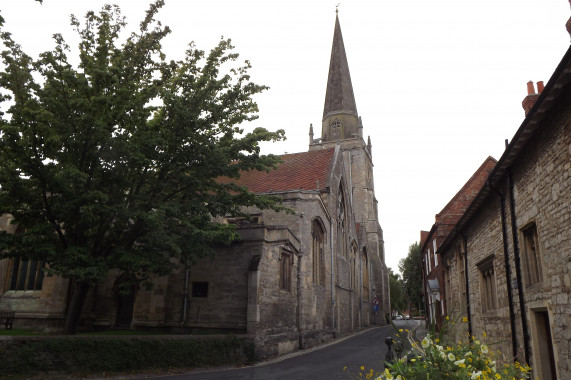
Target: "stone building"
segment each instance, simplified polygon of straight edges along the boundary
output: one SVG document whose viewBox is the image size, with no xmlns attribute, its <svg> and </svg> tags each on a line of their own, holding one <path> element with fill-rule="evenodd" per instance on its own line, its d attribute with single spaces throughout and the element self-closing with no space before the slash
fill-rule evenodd
<svg viewBox="0 0 571 380">
<path fill-rule="evenodd" d="M 439 247 L 451 232 L 458 221 L 482 187 L 486 182 L 487 177 L 496 164 L 496 159 L 488 157 L 459 191 L 435 217 L 435 222 L 429 231 L 421 231 L 420 245 L 422 262 L 423 292 L 427 322 L 438 329 L 441 325 L 443 319 L 448 313 L 465 307 L 465 305 L 450 305 L 446 302 L 447 294 L 446 280 L 444 276 L 442 261 L 439 257 Z"/>
<path fill-rule="evenodd" d="M 103 329 L 114 327 L 221 331 L 253 334 L 259 357 L 269 357 L 325 342 L 335 337 L 374 324 L 385 324 L 385 315 L 389 310 L 388 276 L 384 260 L 383 233 L 378 221 L 374 184 L 371 141 L 363 140 L 363 124 L 357 112 L 339 21 L 336 16 L 330 66 L 320 138 L 314 138 L 313 126 L 309 128 L 309 151 L 281 156 L 282 161 L 274 172 L 245 172 L 237 182 L 255 193 L 279 196 L 292 213 L 252 209 L 246 210 L 252 217 L 248 220 L 226 216 L 217 218 L 223 223 L 235 223 L 242 239 L 229 247 L 217 248 L 215 257 L 181 266 L 170 275 L 156 279 L 151 290 L 135 289 L 128 295 L 121 295 L 118 290 L 123 280 L 121 273 L 111 273 L 89 293 L 82 315 L 82 327 Z M 69 281 L 56 277 L 43 277 L 40 264 L 16 260 L 0 261 L 0 304 L 17 312 L 16 327 L 37 326 L 45 328 L 61 326 L 68 300 Z M 8 219 L 4 217 L 2 227 L 9 228 Z"/>
<path fill-rule="evenodd" d="M 541 82 L 536 93 L 533 83 L 528 83 L 528 95 L 523 103 L 526 117 L 489 176 L 485 185 L 438 249 L 444 268 L 447 305 L 467 305 L 455 309 L 467 318 L 464 331 L 458 331 L 460 339 L 467 332 L 479 338 L 486 332 L 488 342 L 497 342 L 492 348 L 501 350 L 507 359 L 530 363 L 534 371 L 534 376 L 543 379 L 571 379 L 571 200 L 571 81 L 571 49 L 569 49 L 544 88 Z"/>
</svg>

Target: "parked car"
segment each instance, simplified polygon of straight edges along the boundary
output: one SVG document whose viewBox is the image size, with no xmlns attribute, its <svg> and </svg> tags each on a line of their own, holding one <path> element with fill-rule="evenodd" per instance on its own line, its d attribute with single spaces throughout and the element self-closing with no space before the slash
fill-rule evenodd
<svg viewBox="0 0 571 380">
<path fill-rule="evenodd" d="M 405 321 L 406 320 L 409 320 L 410 318 L 410 317 L 408 314 L 404 316 Z"/>
<path fill-rule="evenodd" d="M 396 315 L 394 319 L 397 320 L 403 320 L 403 316 L 401 315 Z"/>
</svg>

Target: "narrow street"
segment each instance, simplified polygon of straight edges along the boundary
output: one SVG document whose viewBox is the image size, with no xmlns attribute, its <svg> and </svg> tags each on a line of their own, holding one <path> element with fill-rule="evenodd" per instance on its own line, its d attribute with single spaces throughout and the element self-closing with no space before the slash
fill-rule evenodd
<svg viewBox="0 0 571 380">
<path fill-rule="evenodd" d="M 364 374 L 372 369 L 377 374 L 384 370 L 384 360 L 387 349 L 385 342 L 386 337 L 395 333 L 392 326 L 372 328 L 328 345 L 312 349 L 297 352 L 249 367 L 217 370 L 191 372 L 184 374 L 156 377 L 152 379 L 159 380 L 216 380 L 220 379 L 239 380 L 294 380 L 309 379 L 313 380 L 338 379 L 352 379 L 359 378 L 359 371 L 363 374 L 362 378 L 366 378 Z M 411 320 L 393 321 L 398 328 L 413 330 L 419 325 L 419 321 Z M 361 370 L 362 365 L 365 370 Z"/>
</svg>

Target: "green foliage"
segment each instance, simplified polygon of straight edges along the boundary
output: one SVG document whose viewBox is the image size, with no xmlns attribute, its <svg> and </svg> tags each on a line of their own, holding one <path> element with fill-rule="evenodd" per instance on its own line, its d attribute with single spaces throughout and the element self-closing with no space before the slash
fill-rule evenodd
<svg viewBox="0 0 571 380">
<path fill-rule="evenodd" d="M 531 367 L 521 365 L 517 362 L 513 363 L 506 362 L 500 352 L 493 352 L 486 343 L 473 339 L 469 339 L 465 342 L 461 341 L 457 343 L 447 341 L 443 338 L 434 338 L 429 333 L 422 341 L 420 345 L 415 343 L 413 347 L 413 353 L 396 361 L 392 364 L 388 363 L 384 373 L 375 379 L 381 380 L 402 379 L 414 380 L 437 379 L 441 378 L 462 380 L 467 379 L 489 380 L 498 379 L 528 379 L 531 373 Z"/>
<path fill-rule="evenodd" d="M 409 251 L 407 257 L 400 260 L 399 265 L 399 269 L 402 275 L 405 296 L 408 302 L 415 306 L 421 305 L 422 295 L 422 272 L 421 265 L 422 265 L 419 242 L 409 245 Z"/>
<path fill-rule="evenodd" d="M 231 336 L 221 338 L 195 339 L 174 337 L 166 339 L 144 338 L 129 339 L 125 338 L 48 338 L 33 340 L 19 340 L 0 342 L 0 372 L 3 376 L 14 375 L 43 373 L 54 371 L 70 373 L 75 372 L 83 373 L 122 372 L 154 369 L 183 368 L 237 364 L 247 364 L 253 362 L 253 343 L 249 340 Z"/>
<path fill-rule="evenodd" d="M 487 334 L 483 333 L 482 342 L 474 337 L 467 336 L 465 341 L 454 342 L 452 338 L 455 328 L 455 323 L 447 316 L 438 334 L 433 332 L 426 335 L 419 344 L 412 338 L 413 332 L 392 326 L 398 331 L 393 345 L 394 351 L 397 351 L 397 358 L 390 363 L 385 362 L 385 370 L 382 374 L 375 373 L 371 370 L 367 371 L 362 366 L 358 377 L 354 376 L 352 378 L 379 380 L 425 380 L 429 379 L 474 380 L 523 380 L 531 377 L 531 367 L 509 360 L 499 351 L 492 351 L 493 343 L 487 343 Z M 407 346 L 412 349 L 403 355 L 398 354 L 400 345 L 401 350 Z M 461 323 L 467 323 L 467 318 L 463 317 Z M 413 343 L 411 347 L 403 342 Z M 408 336 L 405 341 L 405 331 Z"/>
<path fill-rule="evenodd" d="M 71 50 L 61 35 L 54 35 L 55 47 L 34 59 L 24 53 L 8 32 L 1 35 L 5 49 L 2 53 L 3 67 L 0 77 L 5 113 L 0 121 L 0 214 L 11 214 L 21 233 L 10 235 L 0 232 L 0 258 L 17 256 L 47 261 L 49 272 L 90 285 L 105 277 L 110 269 L 127 274 L 124 286 L 149 280 L 152 276 L 169 274 L 175 263 L 209 255 L 214 244 L 228 244 L 239 238 L 233 226 L 216 223 L 211 217 L 221 215 L 240 215 L 243 205 L 283 210 L 277 198 L 255 195 L 229 181 L 219 181 L 220 176 L 236 180 L 242 171 L 273 169 L 279 160 L 277 156 L 260 154 L 260 142 L 284 139 L 284 131 L 270 132 L 260 127 L 246 134 L 240 125 L 258 118 L 253 96 L 267 89 L 250 81 L 248 60 L 239 66 L 230 40 L 223 40 L 207 54 L 190 44 L 183 60 L 168 62 L 161 50 L 161 41 L 171 31 L 154 18 L 165 1 L 157 0 L 149 8 L 139 30 L 122 42 L 118 39 L 126 24 L 117 6 L 106 5 L 99 13 L 87 12 L 83 26 L 73 15 L 72 22 L 80 37 L 78 67 L 73 66 L 68 56 Z"/>
<path fill-rule="evenodd" d="M 406 297 L 405 297 L 403 281 L 399 274 L 392 271 L 392 268 L 388 268 L 390 289 L 391 310 L 397 310 L 401 313 L 406 307 Z"/>
</svg>

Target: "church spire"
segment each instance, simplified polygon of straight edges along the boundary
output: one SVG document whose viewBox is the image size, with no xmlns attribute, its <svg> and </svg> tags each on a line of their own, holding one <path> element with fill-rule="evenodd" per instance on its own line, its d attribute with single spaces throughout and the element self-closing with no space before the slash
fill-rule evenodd
<svg viewBox="0 0 571 380">
<path fill-rule="evenodd" d="M 357 110 L 350 75 L 347 58 L 344 46 L 339 19 L 337 11 L 336 17 L 332 48 L 323 114 L 322 131 L 322 137 L 324 141 L 340 140 L 355 137 L 359 135 L 359 123 Z"/>
<path fill-rule="evenodd" d="M 336 14 L 334 33 L 331 55 L 325 102 L 323 117 L 327 117 L 329 114 L 341 112 L 357 115 L 357 111 L 353 91 L 349 70 L 347 58 L 345 50 L 340 26 L 338 14 Z"/>
</svg>

